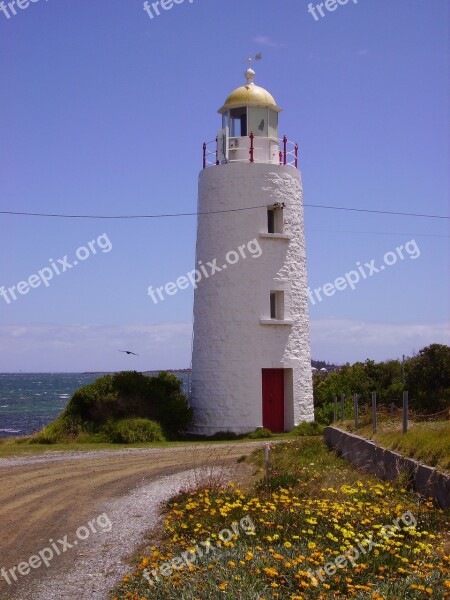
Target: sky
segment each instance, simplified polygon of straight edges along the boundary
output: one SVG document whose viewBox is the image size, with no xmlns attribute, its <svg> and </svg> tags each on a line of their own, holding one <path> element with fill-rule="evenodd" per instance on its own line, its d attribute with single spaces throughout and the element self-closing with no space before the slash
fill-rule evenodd
<svg viewBox="0 0 450 600">
<path fill-rule="evenodd" d="M 248 57 L 262 52 L 262 60 L 254 63 L 257 83 L 272 92 L 282 109 L 279 133 L 298 143 L 304 195 L 312 355 L 314 359 L 340 363 L 366 359 L 385 360 L 412 354 L 428 344 L 450 342 L 450 220 L 319 208 L 308 204 L 449 217 L 449 2 L 439 0 L 351 0 L 328 11 L 304 0 L 226 0 L 184 0 L 149 18 L 141 0 L 38 0 L 22 3 L 23 9 L 0 4 L 0 211 L 114 216 L 195 213 L 203 142 L 214 139 L 221 123 L 217 111 L 232 90 L 243 84 Z M 160 287 L 192 270 L 195 260 L 196 217 L 115 220 L 99 219 L 63 219 L 0 214 L 0 319 L 0 372 L 67 372 L 188 368 L 191 360 L 193 291 L 190 287 L 156 304 L 148 297 L 147 286 Z M 359 268 L 360 281 L 328 296 L 313 291 Z M 14 299 L 7 288 L 29 282 Z M 118 352 L 131 349 L 137 356 Z"/>
</svg>

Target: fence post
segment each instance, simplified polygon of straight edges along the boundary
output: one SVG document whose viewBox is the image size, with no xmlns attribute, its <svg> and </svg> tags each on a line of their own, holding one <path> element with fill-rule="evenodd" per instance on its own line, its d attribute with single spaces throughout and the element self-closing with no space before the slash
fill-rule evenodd
<svg viewBox="0 0 450 600">
<path fill-rule="evenodd" d="M 344 416 L 345 400 L 345 394 L 341 394 L 341 422 L 345 421 L 344 420 Z"/>
<path fill-rule="evenodd" d="M 409 403 L 408 396 L 408 391 L 404 391 L 403 394 L 403 433 L 406 434 L 408 429 L 408 408 Z"/>
<path fill-rule="evenodd" d="M 269 452 L 271 447 L 269 442 L 265 442 L 265 478 L 267 487 L 269 487 L 270 476 L 269 467 Z"/>
<path fill-rule="evenodd" d="M 354 394 L 354 413 L 355 425 L 355 429 L 357 429 L 359 425 L 359 420 L 358 401 L 358 395 L 356 394 Z"/>
<path fill-rule="evenodd" d="M 337 398 L 335 395 L 334 400 L 334 421 L 332 422 L 336 423 L 337 421 Z"/>
<path fill-rule="evenodd" d="M 373 434 L 377 433 L 377 409 L 376 396 L 376 392 L 372 392 L 372 407 L 373 427 Z"/>
</svg>

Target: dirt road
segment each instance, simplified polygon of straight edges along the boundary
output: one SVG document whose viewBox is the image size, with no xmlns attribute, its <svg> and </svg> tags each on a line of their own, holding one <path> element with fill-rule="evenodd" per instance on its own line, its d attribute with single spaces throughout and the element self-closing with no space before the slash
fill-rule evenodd
<svg viewBox="0 0 450 600">
<path fill-rule="evenodd" d="M 174 448 L 102 452 L 55 453 L 48 456 L 0 460 L 0 569 L 4 568 L 11 584 L 0 578 L 0 600 L 42 600 L 82 598 L 96 599 L 107 598 L 109 588 L 126 570 L 126 564 L 122 561 L 143 539 L 144 533 L 153 527 L 158 518 L 158 507 L 161 502 L 181 488 L 195 484 L 198 479 L 205 477 L 236 478 L 237 458 L 262 445 L 257 443 L 172 447 Z M 22 568 L 22 574 L 16 569 L 20 562 L 28 562 L 31 556 L 40 557 Z M 44 556 L 54 555 L 46 567 L 39 553 L 45 548 Z M 106 525 L 106 521 L 111 522 L 111 531 L 97 531 Z M 96 519 L 105 512 L 107 516 L 97 523 Z"/>
</svg>

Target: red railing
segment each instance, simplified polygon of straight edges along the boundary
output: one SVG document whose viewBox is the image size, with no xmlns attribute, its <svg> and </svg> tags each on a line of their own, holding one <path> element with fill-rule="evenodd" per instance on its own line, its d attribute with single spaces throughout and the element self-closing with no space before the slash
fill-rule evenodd
<svg viewBox="0 0 450 600">
<path fill-rule="evenodd" d="M 295 168 L 298 168 L 298 143 L 290 142 L 285 135 L 281 141 L 282 141 L 283 150 L 280 150 L 279 157 L 280 165 L 287 165 L 287 164 L 295 166 Z"/>
<path fill-rule="evenodd" d="M 279 156 L 279 164 L 284 166 L 291 165 L 298 169 L 298 144 L 290 141 L 289 141 L 286 136 L 279 140 L 280 145 Z M 203 169 L 216 165 L 220 165 L 220 161 L 218 160 L 217 139 L 203 144 Z M 252 131 L 249 136 L 250 143 L 249 146 L 249 163 L 255 163 L 255 137 Z M 239 162 L 244 162 L 242 158 Z M 228 162 L 238 162 L 231 160 Z"/>
</svg>

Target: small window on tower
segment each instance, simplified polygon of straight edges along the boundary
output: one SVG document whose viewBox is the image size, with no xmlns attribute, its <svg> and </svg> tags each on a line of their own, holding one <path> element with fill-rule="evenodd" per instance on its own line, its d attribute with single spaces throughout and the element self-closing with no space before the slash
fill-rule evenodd
<svg viewBox="0 0 450 600">
<path fill-rule="evenodd" d="M 268 233 L 275 233 L 275 210 L 270 208 L 267 210 L 268 226 Z"/>
<path fill-rule="evenodd" d="M 277 233 L 282 234 L 284 231 L 284 226 L 283 209 L 275 207 L 268 207 L 267 212 L 267 220 L 268 232 L 273 234 Z"/>
<path fill-rule="evenodd" d="M 276 320 L 284 320 L 284 291 L 270 291 L 270 318 Z"/>
</svg>

